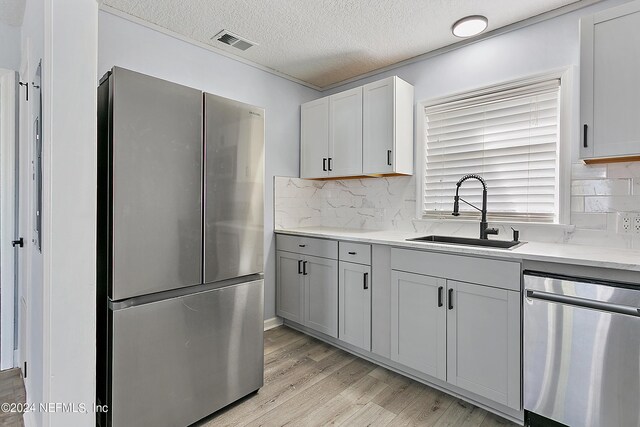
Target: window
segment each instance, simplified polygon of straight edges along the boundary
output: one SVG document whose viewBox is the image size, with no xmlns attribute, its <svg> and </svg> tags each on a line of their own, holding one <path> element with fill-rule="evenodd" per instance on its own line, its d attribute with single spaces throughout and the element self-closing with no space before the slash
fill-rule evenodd
<svg viewBox="0 0 640 427">
<path fill-rule="evenodd" d="M 558 222 L 558 155 L 560 78 L 526 84 L 503 86 L 499 89 L 485 90 L 425 107 L 425 164 L 423 194 L 423 216 L 428 217 L 450 217 L 457 181 L 466 174 L 479 174 L 485 179 L 488 189 L 487 207 L 490 219 L 554 222 Z M 482 196 L 480 183 L 475 180 L 468 180 L 460 188 L 460 197 L 481 208 Z M 473 217 L 480 214 L 466 203 L 460 203 L 461 216 Z"/>
</svg>

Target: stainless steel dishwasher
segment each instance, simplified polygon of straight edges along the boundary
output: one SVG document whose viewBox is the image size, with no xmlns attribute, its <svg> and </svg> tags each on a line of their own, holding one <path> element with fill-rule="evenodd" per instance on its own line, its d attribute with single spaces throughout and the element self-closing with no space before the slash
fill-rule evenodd
<svg viewBox="0 0 640 427">
<path fill-rule="evenodd" d="M 530 420 L 540 420 L 539 416 L 570 426 L 640 426 L 640 285 L 626 284 L 524 271 L 524 408 L 531 416 Z"/>
</svg>

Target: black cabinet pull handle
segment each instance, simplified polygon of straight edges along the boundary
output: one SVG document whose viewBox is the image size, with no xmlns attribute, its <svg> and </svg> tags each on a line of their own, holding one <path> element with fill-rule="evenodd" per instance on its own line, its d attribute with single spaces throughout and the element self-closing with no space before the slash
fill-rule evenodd
<svg viewBox="0 0 640 427">
<path fill-rule="evenodd" d="M 349 251 L 348 254 L 352 255 L 356 255 L 356 252 L 354 251 Z"/>
<path fill-rule="evenodd" d="M 454 308 L 453 305 L 453 289 L 449 289 L 448 292 L 448 309 L 451 310 Z"/>
<path fill-rule="evenodd" d="M 387 163 L 390 167 L 392 165 L 391 160 L 391 156 L 392 150 L 387 150 Z"/>
<path fill-rule="evenodd" d="M 302 260 L 298 260 L 298 274 L 302 274 L 302 265 L 303 261 Z"/>
<path fill-rule="evenodd" d="M 306 247 L 306 244 L 299 244 L 299 247 L 303 248 Z"/>
<path fill-rule="evenodd" d="M 23 246 L 24 248 L 24 241 L 23 237 L 21 237 L 17 240 L 12 240 L 12 247 L 14 247 L 18 246 L 22 248 Z"/>
<path fill-rule="evenodd" d="M 328 170 L 331 171 L 332 171 L 332 158 L 328 158 Z"/>
<path fill-rule="evenodd" d="M 438 307 L 442 307 L 443 305 L 443 286 L 440 286 L 438 289 Z"/>
<path fill-rule="evenodd" d="M 307 266 L 307 261 L 303 261 L 303 270 L 302 274 L 304 275 L 308 275 L 307 273 L 306 264 Z"/>
<path fill-rule="evenodd" d="M 370 273 L 364 273 L 363 277 L 364 279 L 364 288 L 366 291 L 369 287 L 368 282 L 368 274 Z"/>
<path fill-rule="evenodd" d="M 588 134 L 588 126 L 589 125 L 585 124 L 583 126 L 583 147 L 586 148 L 588 147 L 588 140 L 587 142 Z"/>
<path fill-rule="evenodd" d="M 323 158 L 323 171 L 327 171 L 327 158 Z"/>
</svg>

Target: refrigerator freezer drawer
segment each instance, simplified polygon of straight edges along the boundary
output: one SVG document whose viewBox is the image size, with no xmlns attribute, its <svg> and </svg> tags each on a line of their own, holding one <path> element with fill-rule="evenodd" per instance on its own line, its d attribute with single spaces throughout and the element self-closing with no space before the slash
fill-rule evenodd
<svg viewBox="0 0 640 427">
<path fill-rule="evenodd" d="M 212 413 L 234 401 L 260 388 L 263 384 L 263 280 L 257 280 L 227 287 L 114 311 L 112 313 L 113 335 L 111 408 L 112 426 L 186 426 Z"/>
</svg>

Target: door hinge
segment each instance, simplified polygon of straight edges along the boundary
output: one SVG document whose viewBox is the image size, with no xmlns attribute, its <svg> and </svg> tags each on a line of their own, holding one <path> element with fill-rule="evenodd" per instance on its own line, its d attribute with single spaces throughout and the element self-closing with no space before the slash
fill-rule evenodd
<svg viewBox="0 0 640 427">
<path fill-rule="evenodd" d="M 20 247 L 24 247 L 24 240 L 21 236 L 19 239 L 15 240 L 12 241 L 12 246 L 14 247 L 18 246 Z"/>
</svg>

